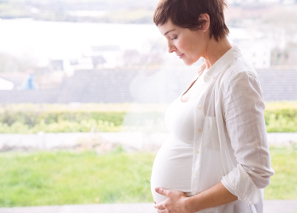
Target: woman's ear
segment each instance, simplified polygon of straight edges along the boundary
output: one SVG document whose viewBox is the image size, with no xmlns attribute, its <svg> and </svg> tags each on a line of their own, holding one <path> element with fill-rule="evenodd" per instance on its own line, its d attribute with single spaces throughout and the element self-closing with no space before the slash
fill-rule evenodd
<svg viewBox="0 0 297 213">
<path fill-rule="evenodd" d="M 200 14 L 198 21 L 202 24 L 199 26 L 199 30 L 203 30 L 201 31 L 205 32 L 209 29 L 210 25 L 210 18 L 208 14 L 206 13 L 202 13 L 204 14 Z"/>
</svg>

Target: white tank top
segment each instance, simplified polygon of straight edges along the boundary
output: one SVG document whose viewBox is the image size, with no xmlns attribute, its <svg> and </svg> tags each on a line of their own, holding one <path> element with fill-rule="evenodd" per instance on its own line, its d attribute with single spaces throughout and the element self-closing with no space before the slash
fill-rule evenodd
<svg viewBox="0 0 297 213">
<path fill-rule="evenodd" d="M 187 92 L 194 91 L 196 95 L 191 95 L 187 102 L 182 101 L 180 96 L 174 101 L 170 105 L 166 110 L 164 118 L 165 124 L 170 133 L 157 154 L 154 161 L 151 178 L 151 189 L 154 201 L 158 203 L 168 198 L 155 192 L 155 187 L 162 187 L 166 189 L 184 191 L 187 196 L 191 196 L 191 183 L 193 151 L 194 131 L 195 126 L 194 115 L 195 107 L 197 103 L 196 94 L 197 91 L 202 91 L 203 83 L 202 81 L 204 72 L 202 74 Z"/>
</svg>

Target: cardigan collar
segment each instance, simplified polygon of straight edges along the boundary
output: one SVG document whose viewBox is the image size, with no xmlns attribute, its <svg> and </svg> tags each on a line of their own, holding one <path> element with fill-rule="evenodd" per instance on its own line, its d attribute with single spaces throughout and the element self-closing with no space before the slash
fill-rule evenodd
<svg viewBox="0 0 297 213">
<path fill-rule="evenodd" d="M 207 82 L 212 79 L 215 79 L 219 73 L 227 68 L 234 60 L 242 55 L 237 45 L 235 44 L 232 45 L 234 46 L 230 49 L 209 68 L 206 72 L 204 77 L 204 81 Z"/>
</svg>

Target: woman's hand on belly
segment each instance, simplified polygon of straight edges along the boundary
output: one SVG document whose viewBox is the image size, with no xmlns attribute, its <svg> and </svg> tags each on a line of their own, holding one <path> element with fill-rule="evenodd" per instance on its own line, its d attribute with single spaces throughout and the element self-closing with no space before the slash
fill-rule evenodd
<svg viewBox="0 0 297 213">
<path fill-rule="evenodd" d="M 184 193 L 180 191 L 167 190 L 162 188 L 156 188 L 155 190 L 157 193 L 165 196 L 168 197 L 166 200 L 155 205 L 154 207 L 158 209 L 158 213 L 192 213 L 187 209 L 186 202 L 185 202 L 188 198 L 185 193 Z"/>
</svg>

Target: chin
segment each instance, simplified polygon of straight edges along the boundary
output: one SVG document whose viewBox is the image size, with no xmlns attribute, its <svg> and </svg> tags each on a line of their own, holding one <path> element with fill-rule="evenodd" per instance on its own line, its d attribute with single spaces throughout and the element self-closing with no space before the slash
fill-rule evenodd
<svg viewBox="0 0 297 213">
<path fill-rule="evenodd" d="M 200 58 L 200 57 L 193 59 L 192 57 L 192 60 L 185 60 L 184 58 L 183 63 L 184 61 L 185 65 L 190 66 L 197 62 Z"/>
<path fill-rule="evenodd" d="M 190 61 L 184 61 L 185 65 L 190 66 L 196 62 Z"/>
</svg>

